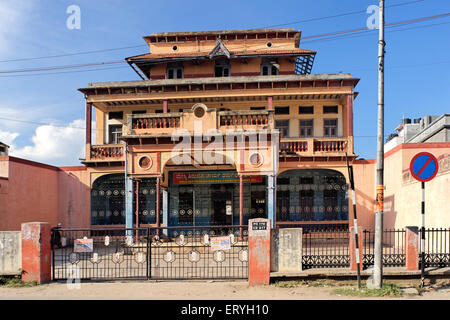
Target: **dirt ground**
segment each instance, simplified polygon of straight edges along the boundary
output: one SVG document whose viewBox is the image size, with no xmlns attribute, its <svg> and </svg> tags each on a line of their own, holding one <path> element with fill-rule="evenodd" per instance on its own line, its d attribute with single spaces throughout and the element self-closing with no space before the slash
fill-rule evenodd
<svg viewBox="0 0 450 320">
<path fill-rule="evenodd" d="M 338 295 L 333 291 L 337 288 L 343 288 L 357 285 L 354 281 L 343 281 L 327 280 L 286 282 L 285 281 L 257 287 L 249 287 L 246 281 L 170 281 L 158 282 L 152 281 L 128 282 L 91 282 L 81 283 L 79 289 L 69 289 L 65 282 L 53 283 L 31 287 L 21 288 L 12 288 L 0 287 L 0 300 L 19 299 L 40 299 L 49 300 L 67 299 L 71 300 L 84 299 L 105 299 L 109 300 L 122 299 L 179 300 L 177 299 L 200 300 L 247 300 L 251 299 L 266 300 L 337 300 L 360 299 L 425 299 L 450 300 L 450 280 L 447 279 L 428 284 L 423 292 L 419 296 L 417 288 L 419 280 L 406 280 L 388 281 L 401 287 L 404 292 L 403 297 L 380 297 L 375 298 Z"/>
</svg>

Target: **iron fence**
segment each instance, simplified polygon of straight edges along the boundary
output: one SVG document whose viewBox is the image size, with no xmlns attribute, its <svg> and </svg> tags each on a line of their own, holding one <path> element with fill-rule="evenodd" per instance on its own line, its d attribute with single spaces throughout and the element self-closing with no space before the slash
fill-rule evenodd
<svg viewBox="0 0 450 320">
<path fill-rule="evenodd" d="M 405 229 L 385 229 L 383 232 L 383 266 L 390 267 L 405 266 L 406 262 L 405 247 L 405 237 L 406 233 Z M 374 264 L 374 240 L 375 232 L 370 230 L 363 230 L 363 268 L 367 268 Z"/>
<path fill-rule="evenodd" d="M 319 268 L 345 268 L 350 266 L 349 245 L 350 236 L 348 228 L 334 225 L 310 225 L 308 228 L 303 230 L 302 241 L 302 269 Z"/>
<path fill-rule="evenodd" d="M 123 279 L 240 279 L 248 278 L 248 241 L 247 226 L 215 226 L 193 227 L 182 227 L 139 228 L 127 229 L 58 229 L 52 231 L 52 276 L 54 280 L 73 279 L 93 279 L 100 280 Z"/>
<path fill-rule="evenodd" d="M 425 229 L 425 246 L 424 250 L 425 256 L 424 258 L 425 268 L 430 267 L 450 267 L 450 228 L 447 229 L 443 228 L 432 228 L 428 229 Z M 421 263 L 422 241 L 419 240 L 419 267 L 421 267 Z M 422 232 L 419 228 L 419 239 L 422 239 Z"/>
</svg>

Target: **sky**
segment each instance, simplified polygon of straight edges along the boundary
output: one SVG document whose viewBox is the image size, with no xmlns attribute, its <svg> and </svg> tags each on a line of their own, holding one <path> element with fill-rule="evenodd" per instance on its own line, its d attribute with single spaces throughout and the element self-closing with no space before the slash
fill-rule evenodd
<svg viewBox="0 0 450 320">
<path fill-rule="evenodd" d="M 77 166 L 84 157 L 85 107 L 83 95 L 77 90 L 92 82 L 139 80 L 138 76 L 126 63 L 42 72 L 6 73 L 6 71 L 123 60 L 127 57 L 148 52 L 143 36 L 156 32 L 244 29 L 271 27 L 291 27 L 302 32 L 302 37 L 306 37 L 352 29 L 365 28 L 372 13 L 365 12 L 369 6 L 378 4 L 378 0 L 319 0 L 311 1 L 297 0 L 259 1 L 230 0 L 226 2 L 171 0 L 161 1 L 127 0 L 0 0 L 0 141 L 11 145 L 10 155 L 58 166 Z M 450 40 L 450 15 L 442 18 L 386 29 L 385 110 L 385 137 L 392 133 L 403 117 L 412 118 L 450 113 Z M 318 51 L 312 73 L 350 73 L 361 80 L 355 89 L 360 93 L 354 103 L 354 120 L 355 152 L 360 158 L 373 159 L 376 155 L 378 74 L 377 76 L 378 30 L 342 37 L 320 37 L 301 40 L 299 47 Z M 386 0 L 386 24 L 441 14 L 450 12 L 450 0 Z M 80 8 L 80 29 L 69 29 L 67 23 L 73 12 L 66 10 L 74 4 Z M 40 59 L 29 59 L 99 50 L 95 53 Z M 124 47 L 120 50 L 103 50 Z M 314 19 L 331 16 L 335 18 Z"/>
</svg>

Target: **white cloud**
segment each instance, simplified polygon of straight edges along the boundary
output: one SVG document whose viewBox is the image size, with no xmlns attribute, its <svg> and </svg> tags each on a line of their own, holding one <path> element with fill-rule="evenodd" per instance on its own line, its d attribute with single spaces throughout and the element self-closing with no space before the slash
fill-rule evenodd
<svg viewBox="0 0 450 320">
<path fill-rule="evenodd" d="M 44 125 L 37 127 L 32 138 L 33 145 L 29 145 L 19 148 L 11 148 L 10 155 L 36 161 L 59 166 L 70 165 L 80 165 L 79 158 L 84 158 L 85 141 L 85 137 L 83 128 L 85 124 L 84 120 L 78 119 L 73 121 L 67 126 Z"/>
<path fill-rule="evenodd" d="M 0 54 L 8 51 L 10 42 L 13 41 L 15 36 L 21 32 L 26 23 L 29 12 L 33 5 L 33 1 L 19 0 L 0 0 Z"/>
<path fill-rule="evenodd" d="M 0 142 L 2 142 L 10 146 L 14 145 L 13 144 L 14 139 L 18 137 L 19 135 L 19 133 L 11 132 L 0 130 Z"/>
</svg>

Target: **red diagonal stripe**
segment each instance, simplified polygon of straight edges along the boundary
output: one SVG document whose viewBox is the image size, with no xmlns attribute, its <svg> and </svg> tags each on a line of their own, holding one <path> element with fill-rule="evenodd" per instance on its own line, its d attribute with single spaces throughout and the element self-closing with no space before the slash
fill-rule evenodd
<svg viewBox="0 0 450 320">
<path fill-rule="evenodd" d="M 429 157 L 429 158 L 422 168 L 421 169 L 417 174 L 417 177 L 420 177 L 420 175 L 427 166 L 432 160 L 432 157 Z"/>
</svg>

